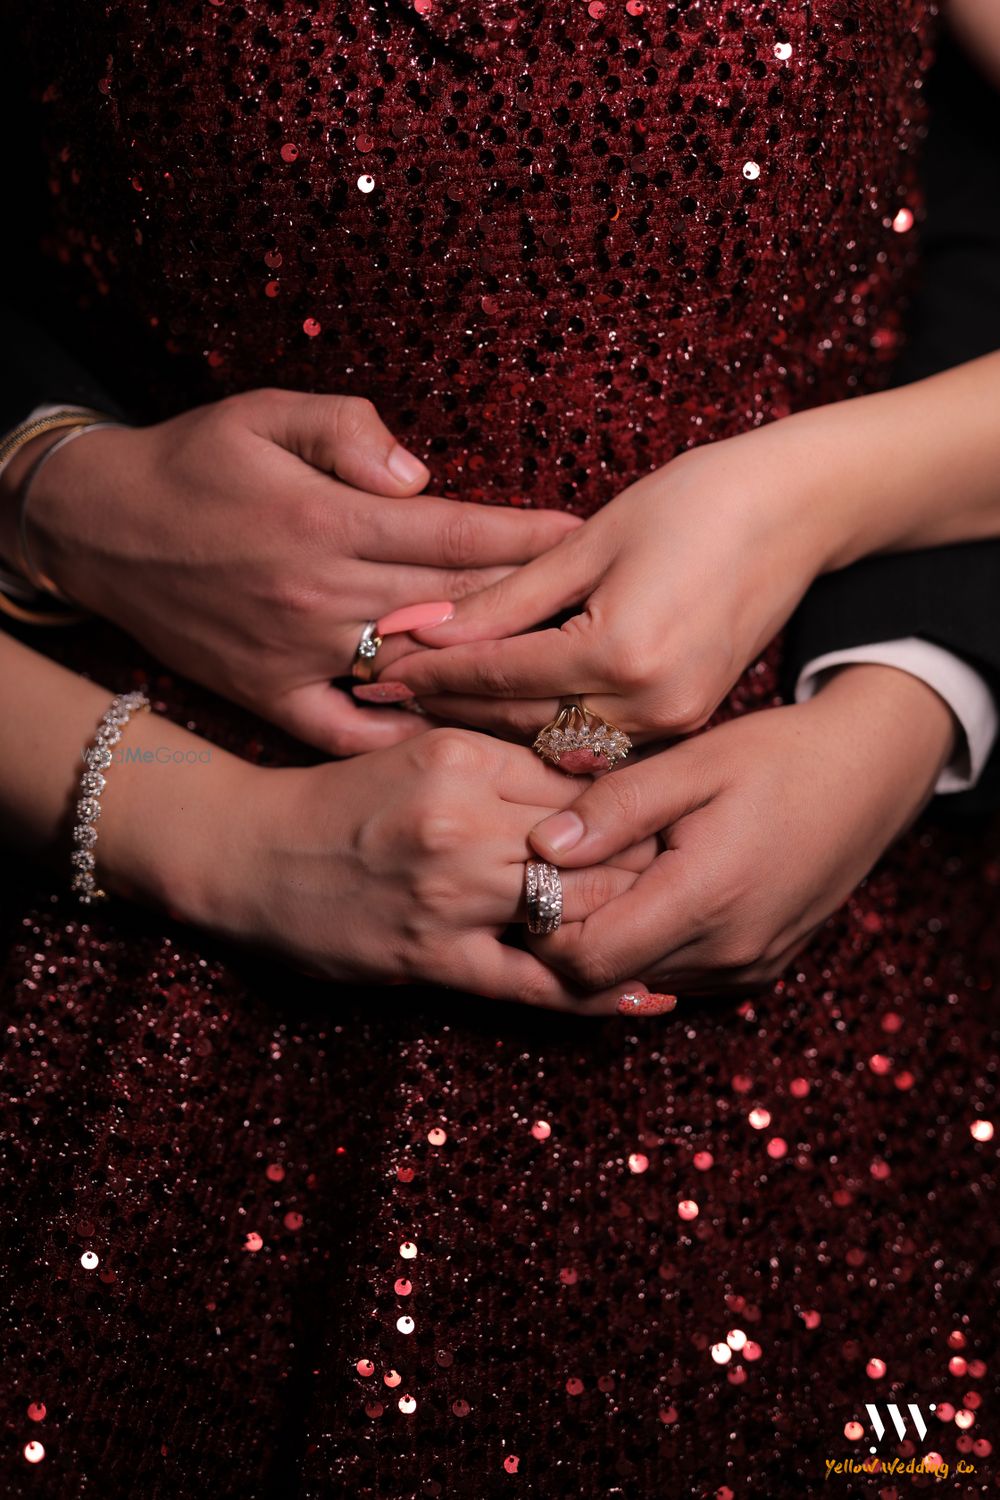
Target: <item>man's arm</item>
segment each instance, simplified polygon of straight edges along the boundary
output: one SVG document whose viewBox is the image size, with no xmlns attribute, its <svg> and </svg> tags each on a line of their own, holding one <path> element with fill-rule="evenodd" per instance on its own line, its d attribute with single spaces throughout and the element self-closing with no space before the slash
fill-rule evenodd
<svg viewBox="0 0 1000 1500">
<path fill-rule="evenodd" d="M 834 653 L 841 660 L 877 659 L 923 677 L 950 703 L 966 736 L 959 756 L 938 785 L 942 791 L 973 781 L 976 789 L 962 793 L 951 806 L 972 811 L 1000 806 L 1000 755 L 996 748 L 996 704 L 1000 699 L 1000 542 L 988 541 L 871 558 L 817 580 L 789 626 L 786 666 L 789 690 L 808 697 Z M 907 346 L 896 371 L 895 384 L 906 384 L 1000 348 L 1000 96 L 952 41 L 945 39 L 929 83 L 930 133 L 924 167 L 928 214 L 923 236 L 923 269 Z M 919 640 L 939 648 L 920 661 Z M 950 671 L 942 653 L 954 658 Z"/>
</svg>

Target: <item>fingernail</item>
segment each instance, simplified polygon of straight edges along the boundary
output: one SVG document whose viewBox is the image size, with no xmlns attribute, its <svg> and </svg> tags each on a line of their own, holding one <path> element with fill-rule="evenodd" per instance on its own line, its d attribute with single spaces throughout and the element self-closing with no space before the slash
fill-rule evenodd
<svg viewBox="0 0 1000 1500">
<path fill-rule="evenodd" d="M 581 818 L 571 810 L 565 810 L 546 819 L 532 830 L 533 838 L 543 841 L 549 849 L 556 853 L 564 853 L 577 844 L 585 831 L 585 826 Z"/>
<path fill-rule="evenodd" d="M 417 630 L 444 623 L 454 617 L 455 607 L 451 601 L 438 601 L 407 606 L 391 612 L 377 621 L 376 630 L 380 636 Z"/>
<path fill-rule="evenodd" d="M 408 486 L 428 477 L 426 466 L 414 455 L 397 443 L 388 455 L 386 466 L 396 479 Z"/>
<path fill-rule="evenodd" d="M 671 1012 L 677 1006 L 677 996 L 659 993 L 642 994 L 624 993 L 617 1001 L 617 1012 L 622 1015 L 657 1016 Z"/>
<path fill-rule="evenodd" d="M 355 686 L 352 690 L 354 697 L 363 701 L 381 703 L 399 703 L 413 699 L 414 695 L 412 691 L 405 683 L 397 681 L 382 681 Z"/>
</svg>

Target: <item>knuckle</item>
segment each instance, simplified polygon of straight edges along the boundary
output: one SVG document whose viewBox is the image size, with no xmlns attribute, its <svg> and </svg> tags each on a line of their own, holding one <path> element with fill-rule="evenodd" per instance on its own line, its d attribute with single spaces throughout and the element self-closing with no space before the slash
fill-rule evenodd
<svg viewBox="0 0 1000 1500">
<path fill-rule="evenodd" d="M 447 728 L 431 730 L 415 739 L 412 744 L 419 768 L 427 775 L 447 777 L 467 769 L 474 763 L 475 753 L 471 736 L 462 730 Z"/>
<path fill-rule="evenodd" d="M 465 569 L 474 564 L 477 554 L 477 528 L 471 516 L 463 509 L 457 507 L 443 520 L 440 539 L 442 560 L 445 566 L 454 569 Z"/>
<path fill-rule="evenodd" d="M 613 953 L 606 951 L 600 952 L 581 949 L 575 956 L 572 962 L 572 969 L 576 978 L 587 988 L 594 991 L 610 988 L 622 977 L 619 962 Z"/>
<path fill-rule="evenodd" d="M 462 839 L 461 820 L 445 806 L 433 805 L 423 805 L 412 809 L 408 837 L 411 845 L 419 855 L 440 856 L 453 852 L 460 844 Z M 415 874 L 414 883 L 423 888 L 429 879 L 432 883 L 436 878 L 422 871 Z"/>
<path fill-rule="evenodd" d="M 602 777 L 591 791 L 589 798 L 592 818 L 596 812 L 606 822 L 617 828 L 623 827 L 632 828 L 639 822 L 641 802 L 635 779 L 625 771 L 613 772 Z"/>
<path fill-rule="evenodd" d="M 755 968 L 765 961 L 766 942 L 756 929 L 749 927 L 743 927 L 727 934 L 719 946 L 717 959 L 723 968 L 738 970 Z"/>
<path fill-rule="evenodd" d="M 576 883 L 578 898 L 584 911 L 589 914 L 607 903 L 612 893 L 610 873 L 600 865 L 579 870 Z"/>
<path fill-rule="evenodd" d="M 714 707 L 703 693 L 692 684 L 682 684 L 670 695 L 670 726 L 684 733 L 690 733 L 704 727 L 710 717 Z"/>
<path fill-rule="evenodd" d="M 658 663 L 662 654 L 660 645 L 634 633 L 630 633 L 622 637 L 618 635 L 607 640 L 607 656 L 613 680 L 628 692 L 637 693 L 648 689 L 657 675 Z"/>
<path fill-rule="evenodd" d="M 549 1007 L 552 1003 L 552 997 L 549 989 L 542 978 L 531 977 L 520 981 L 518 987 L 517 997 L 521 1004 L 536 1007 Z"/>
<path fill-rule="evenodd" d="M 377 415 L 374 405 L 368 398 L 353 396 L 334 397 L 334 425 L 337 439 L 347 444 L 357 443 L 370 432 Z"/>
<path fill-rule="evenodd" d="M 514 685 L 510 674 L 501 657 L 502 643 L 483 645 L 482 656 L 476 668 L 476 683 L 478 690 L 491 697 L 507 698 L 516 696 Z"/>
</svg>

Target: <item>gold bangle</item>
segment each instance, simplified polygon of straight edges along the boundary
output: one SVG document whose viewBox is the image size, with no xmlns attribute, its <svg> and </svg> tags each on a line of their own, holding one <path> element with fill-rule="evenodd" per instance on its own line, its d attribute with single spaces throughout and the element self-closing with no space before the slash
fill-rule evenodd
<svg viewBox="0 0 1000 1500">
<path fill-rule="evenodd" d="M 80 407 L 65 407 L 36 418 L 26 420 L 10 431 L 0 442 L 0 473 L 20 449 L 40 435 L 68 427 L 87 425 L 94 421 L 107 420 L 107 415 L 90 408 Z"/>
<path fill-rule="evenodd" d="M 0 586 L 0 611 L 17 622 L 37 626 L 61 626 L 80 623 L 88 617 L 79 610 L 60 610 L 59 612 L 36 609 L 20 604 L 12 598 Z"/>
</svg>

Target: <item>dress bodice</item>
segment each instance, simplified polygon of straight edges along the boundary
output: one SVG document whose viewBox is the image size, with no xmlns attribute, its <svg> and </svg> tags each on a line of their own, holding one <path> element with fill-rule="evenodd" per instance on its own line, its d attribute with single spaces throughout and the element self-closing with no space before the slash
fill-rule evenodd
<svg viewBox="0 0 1000 1500">
<path fill-rule="evenodd" d="M 512 0 L 431 0 L 338 8 L 323 0 L 100 3 L 82 24 L 72 10 L 47 0 L 33 12 L 38 87 L 44 96 L 58 255 L 84 269 L 95 335 L 126 319 L 141 323 L 165 356 L 150 402 L 164 410 L 258 384 L 364 393 L 432 467 L 434 489 L 468 498 L 592 509 L 679 450 L 871 385 L 896 351 L 903 269 L 917 207 L 913 175 L 929 29 L 923 0 L 880 6 L 847 0 L 781 5 L 584 0 L 561 6 Z"/>
</svg>

